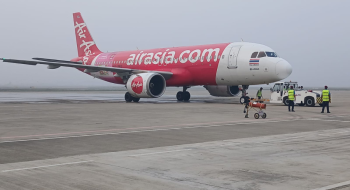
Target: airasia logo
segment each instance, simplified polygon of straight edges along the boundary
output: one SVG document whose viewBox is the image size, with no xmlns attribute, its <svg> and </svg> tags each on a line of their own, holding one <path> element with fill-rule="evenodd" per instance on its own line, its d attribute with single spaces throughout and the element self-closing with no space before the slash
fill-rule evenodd
<svg viewBox="0 0 350 190">
<path fill-rule="evenodd" d="M 83 50 L 85 54 L 85 56 L 83 58 L 83 63 L 86 64 L 89 58 L 88 56 L 92 55 L 92 51 L 90 49 L 91 46 L 95 45 L 94 41 L 88 41 L 82 40 L 82 43 L 80 44 L 80 48 L 84 48 Z M 86 28 L 86 24 L 84 23 L 80 23 L 76 22 L 75 28 L 79 28 L 77 29 L 77 33 L 80 39 L 81 38 L 87 38 L 85 34 L 86 30 L 83 29 Z"/>
<path fill-rule="evenodd" d="M 137 77 L 132 80 L 131 87 L 133 91 L 137 94 L 141 94 L 143 89 L 143 80 L 141 76 L 139 76 Z"/>
</svg>

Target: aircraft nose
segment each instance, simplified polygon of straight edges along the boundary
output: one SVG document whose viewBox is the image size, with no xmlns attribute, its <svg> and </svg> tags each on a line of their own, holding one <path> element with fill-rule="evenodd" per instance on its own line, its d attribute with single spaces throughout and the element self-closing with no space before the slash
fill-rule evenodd
<svg viewBox="0 0 350 190">
<path fill-rule="evenodd" d="M 286 60 L 282 60 L 278 62 L 277 61 L 276 68 L 276 74 L 278 79 L 281 80 L 282 80 L 288 77 L 292 72 L 292 67 Z"/>
</svg>

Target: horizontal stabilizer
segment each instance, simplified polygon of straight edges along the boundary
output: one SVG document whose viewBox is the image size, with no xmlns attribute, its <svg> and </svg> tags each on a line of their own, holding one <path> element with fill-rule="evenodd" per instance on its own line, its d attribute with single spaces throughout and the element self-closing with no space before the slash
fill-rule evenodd
<svg viewBox="0 0 350 190">
<path fill-rule="evenodd" d="M 55 62 L 66 63 L 81 64 L 83 63 L 79 62 L 76 62 L 64 60 L 51 59 L 45 58 L 32 58 L 33 60 L 37 60 L 51 62 Z"/>
</svg>

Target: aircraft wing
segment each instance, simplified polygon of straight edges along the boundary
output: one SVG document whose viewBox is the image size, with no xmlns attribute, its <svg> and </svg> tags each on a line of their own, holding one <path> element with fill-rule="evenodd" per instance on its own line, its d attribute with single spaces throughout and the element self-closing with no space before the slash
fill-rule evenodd
<svg viewBox="0 0 350 190">
<path fill-rule="evenodd" d="M 40 61 L 10 59 L 0 58 L 3 62 L 15 63 L 22 64 L 31 65 L 35 65 L 39 64 L 48 65 L 49 70 L 50 69 L 56 69 L 60 67 L 69 67 L 86 69 L 83 71 L 87 73 L 92 72 L 105 71 L 109 71 L 117 73 L 117 75 L 122 76 L 134 74 L 145 73 L 152 72 L 161 74 L 166 80 L 172 78 L 170 77 L 174 74 L 173 73 L 164 71 L 156 71 L 142 70 L 125 68 L 111 67 L 99 66 L 83 65 L 82 63 L 78 62 L 73 62 L 69 61 L 59 60 L 40 58 L 39 59 L 44 61 Z M 45 61 L 46 60 L 51 60 L 49 61 Z M 37 59 L 39 58 L 34 58 Z"/>
</svg>

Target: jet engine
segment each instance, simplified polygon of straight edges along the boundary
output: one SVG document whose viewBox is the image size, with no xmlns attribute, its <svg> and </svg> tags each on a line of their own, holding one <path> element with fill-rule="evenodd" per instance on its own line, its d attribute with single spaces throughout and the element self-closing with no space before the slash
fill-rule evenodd
<svg viewBox="0 0 350 190">
<path fill-rule="evenodd" d="M 157 98 L 161 96 L 162 96 L 165 91 L 166 86 L 166 82 L 163 76 L 157 73 L 143 73 L 139 74 L 131 75 L 126 84 L 127 90 L 133 97 L 138 98 Z"/>
<path fill-rule="evenodd" d="M 205 88 L 209 91 L 210 95 L 214 96 L 223 97 L 228 97 L 237 96 L 240 92 L 240 88 L 237 86 L 218 85 L 217 85 L 205 85 L 204 88 Z"/>
</svg>

